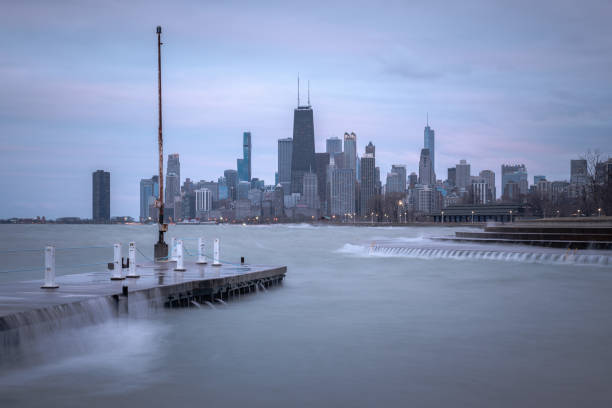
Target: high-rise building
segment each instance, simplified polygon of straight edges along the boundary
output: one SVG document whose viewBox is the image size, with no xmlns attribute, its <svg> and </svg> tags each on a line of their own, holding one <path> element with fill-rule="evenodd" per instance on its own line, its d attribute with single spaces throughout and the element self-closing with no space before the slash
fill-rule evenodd
<svg viewBox="0 0 612 408">
<path fill-rule="evenodd" d="M 308 208 L 315 209 L 320 209 L 320 204 L 318 192 L 318 181 L 317 174 L 313 172 L 309 172 L 304 175 L 303 180 L 303 184 L 302 201 Z"/>
<path fill-rule="evenodd" d="M 357 164 L 356 160 L 357 158 L 356 141 L 356 137 L 355 133 L 344 133 L 344 151 L 343 168 L 349 169 L 353 170 L 354 174 L 357 175 Z"/>
<path fill-rule="evenodd" d="M 350 169 L 343 169 L 330 165 L 329 168 L 329 187 L 330 215 L 343 217 L 347 214 L 355 214 L 355 189 L 356 179 L 354 170 Z"/>
<path fill-rule="evenodd" d="M 546 176 L 542 175 L 534 175 L 534 180 L 533 184 L 536 185 L 541 181 L 545 181 L 546 180 Z"/>
<path fill-rule="evenodd" d="M 400 193 L 402 192 L 401 185 L 401 179 L 399 174 L 395 172 L 389 172 L 387 174 L 385 192 L 387 194 L 396 193 Z"/>
<path fill-rule="evenodd" d="M 243 159 L 237 159 L 237 168 L 239 181 L 250 181 L 252 177 L 251 168 L 252 147 L 251 140 L 251 132 L 243 132 Z"/>
<path fill-rule="evenodd" d="M 174 204 L 174 199 L 176 196 L 180 196 L 180 182 L 179 175 L 172 171 L 168 171 L 166 176 L 165 195 L 165 207 L 172 208 Z"/>
<path fill-rule="evenodd" d="M 456 186 L 456 167 L 452 167 L 447 169 L 447 179 L 449 186 L 454 187 Z"/>
<path fill-rule="evenodd" d="M 237 196 L 236 200 L 247 200 L 248 198 L 248 194 L 251 188 L 251 183 L 246 181 L 241 181 L 238 183 L 237 190 Z"/>
<path fill-rule="evenodd" d="M 154 176 L 149 179 L 141 179 L 140 184 L 140 221 L 143 222 L 153 219 L 150 210 L 150 209 L 154 202 L 157 198 L 159 189 L 158 180 L 158 176 Z"/>
<path fill-rule="evenodd" d="M 318 195 L 321 209 L 323 214 L 327 214 L 327 173 L 327 169 L 330 163 L 330 153 L 315 153 L 316 171 L 317 177 Z"/>
<path fill-rule="evenodd" d="M 419 184 L 426 185 L 435 185 L 435 176 L 433 171 L 430 153 L 429 149 L 425 148 L 421 150 L 419 165 Z"/>
<path fill-rule="evenodd" d="M 278 174 L 279 182 L 283 188 L 284 194 L 289 195 L 291 192 L 290 184 L 291 186 L 291 170 L 293 143 L 293 139 L 291 138 L 278 139 Z"/>
<path fill-rule="evenodd" d="M 224 175 L 228 191 L 228 198 L 234 202 L 237 198 L 238 176 L 237 170 L 229 169 L 224 171 Z"/>
<path fill-rule="evenodd" d="M 482 179 L 477 179 L 472 182 L 471 187 L 472 188 L 473 204 L 486 204 L 490 202 L 490 194 L 489 185 Z"/>
<path fill-rule="evenodd" d="M 517 201 L 520 195 L 526 195 L 528 190 L 528 176 L 526 168 L 524 164 L 519 164 L 515 165 L 501 165 L 502 177 L 502 197 L 506 200 Z M 513 182 L 517 185 L 512 187 L 512 192 L 506 192 L 508 182 Z"/>
<path fill-rule="evenodd" d="M 291 172 L 291 184 L 290 188 L 292 193 L 302 193 L 303 189 L 303 175 L 316 169 L 314 142 L 314 132 L 313 111 L 311 105 L 299 106 L 299 94 L 298 96 L 298 106 L 294 111 L 293 142 L 292 149 Z"/>
<path fill-rule="evenodd" d="M 177 153 L 173 153 L 175 154 L 169 154 L 167 160 L 167 174 L 171 173 L 171 172 L 176 174 L 178 178 L 179 186 L 181 181 L 180 166 L 179 154 Z"/>
<path fill-rule="evenodd" d="M 331 137 L 326 140 L 326 152 L 332 155 L 343 152 L 342 145 L 342 139 L 341 139 L 337 137 Z"/>
<path fill-rule="evenodd" d="M 424 148 L 429 150 L 429 155 L 431 163 L 432 171 L 434 175 L 432 178 L 434 181 L 432 184 L 435 184 L 435 132 L 429 125 L 427 119 L 427 124 L 424 130 Z"/>
<path fill-rule="evenodd" d="M 375 147 L 371 141 L 370 141 L 368 145 L 366 146 L 365 151 L 366 153 L 371 154 L 375 159 Z"/>
<path fill-rule="evenodd" d="M 464 189 L 468 190 L 471 185 L 471 173 L 470 164 L 468 164 L 466 160 L 462 159 L 459 164 L 456 165 L 455 178 L 456 176 L 455 184 L 457 188 Z"/>
<path fill-rule="evenodd" d="M 484 170 L 479 173 L 480 179 L 484 180 L 488 187 L 488 197 L 489 197 L 487 202 L 495 201 L 496 197 L 496 190 L 495 173 L 491 170 Z"/>
<path fill-rule="evenodd" d="M 367 153 L 368 147 L 366 147 L 366 152 L 360 160 L 361 164 L 360 185 L 360 215 L 363 216 L 369 215 L 374 209 L 374 199 L 376 192 L 376 169 L 373 145 L 370 142 L 372 153 Z"/>
<path fill-rule="evenodd" d="M 411 173 L 409 176 L 409 180 L 408 180 L 410 189 L 411 188 L 414 188 L 417 183 L 418 185 L 418 176 L 415 172 L 411 172 Z"/>
<path fill-rule="evenodd" d="M 584 159 L 577 160 L 571 160 L 571 165 L 570 184 L 578 184 L 583 185 L 587 183 L 587 161 Z"/>
<path fill-rule="evenodd" d="M 207 218 L 209 213 L 212 209 L 212 193 L 209 189 L 205 188 L 195 190 L 195 203 L 196 217 L 201 218 Z"/>
<path fill-rule="evenodd" d="M 106 172 L 102 170 L 98 170 L 92 173 L 92 218 L 94 223 L 110 223 L 110 172 Z"/>
<path fill-rule="evenodd" d="M 406 166 L 402 165 L 392 165 L 391 171 L 398 174 L 399 178 L 399 182 L 400 188 L 399 192 L 403 192 L 402 193 L 406 192 L 407 176 Z"/>
</svg>

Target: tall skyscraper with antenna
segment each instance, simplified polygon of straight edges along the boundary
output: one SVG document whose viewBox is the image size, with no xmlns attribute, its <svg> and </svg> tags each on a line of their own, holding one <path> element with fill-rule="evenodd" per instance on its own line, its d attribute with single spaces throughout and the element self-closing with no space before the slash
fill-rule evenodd
<svg viewBox="0 0 612 408">
<path fill-rule="evenodd" d="M 424 129 L 424 148 L 429 150 L 429 158 L 431 162 L 431 167 L 433 175 L 435 181 L 435 131 L 429 126 L 428 119 L 428 113 L 427 115 L 427 123 Z"/>
<path fill-rule="evenodd" d="M 299 76 L 298 77 L 298 105 L 294 112 L 293 140 L 291 166 L 291 193 L 303 193 L 303 178 L 305 174 L 316 170 L 314 143 L 314 134 L 313 111 L 310 105 L 309 86 L 308 87 L 308 101 L 307 105 L 300 105 Z"/>
</svg>

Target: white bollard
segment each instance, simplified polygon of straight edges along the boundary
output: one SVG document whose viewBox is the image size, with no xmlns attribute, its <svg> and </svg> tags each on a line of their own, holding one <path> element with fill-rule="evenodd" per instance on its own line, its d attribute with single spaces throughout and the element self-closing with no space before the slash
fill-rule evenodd
<svg viewBox="0 0 612 408">
<path fill-rule="evenodd" d="M 111 275 L 111 280 L 121 280 L 125 278 L 122 275 L 121 251 L 121 244 L 117 243 L 113 245 L 114 250 L 114 254 L 113 269 Z"/>
<path fill-rule="evenodd" d="M 177 260 L 176 255 L 176 238 L 174 237 L 171 238 L 170 253 L 170 258 L 168 258 L 172 261 L 176 261 Z"/>
<path fill-rule="evenodd" d="M 130 242 L 129 245 L 128 257 L 129 261 L 129 267 L 128 272 L 126 276 L 128 278 L 137 278 L 141 277 L 136 273 L 136 253 L 135 242 Z"/>
<path fill-rule="evenodd" d="M 214 243 L 214 252 L 213 250 L 214 257 L 212 266 L 221 266 L 221 264 L 219 260 L 219 239 L 217 238 L 215 238 Z"/>
<path fill-rule="evenodd" d="M 55 281 L 55 246 L 47 246 L 45 249 L 45 264 L 44 281 L 44 285 L 40 288 L 50 289 L 59 287 Z"/>
<path fill-rule="evenodd" d="M 183 252 L 183 241 L 179 239 L 180 240 L 176 240 L 177 246 L 175 253 L 177 261 L 176 268 L 175 266 L 174 271 L 185 271 L 184 265 Z"/>
<path fill-rule="evenodd" d="M 207 264 L 207 262 L 205 252 L 205 246 L 204 241 L 201 237 L 199 238 L 198 239 L 198 259 L 196 263 L 199 264 Z"/>
</svg>

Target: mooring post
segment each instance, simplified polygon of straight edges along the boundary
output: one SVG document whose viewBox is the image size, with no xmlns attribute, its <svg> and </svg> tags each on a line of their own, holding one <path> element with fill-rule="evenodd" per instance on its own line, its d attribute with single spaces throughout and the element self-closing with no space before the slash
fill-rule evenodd
<svg viewBox="0 0 612 408">
<path fill-rule="evenodd" d="M 120 280 L 124 279 L 122 272 L 121 248 L 121 243 L 117 243 L 113 245 L 114 251 L 114 258 L 113 267 L 110 280 Z"/>
<path fill-rule="evenodd" d="M 45 251 L 45 260 L 44 283 L 40 288 L 50 289 L 59 287 L 55 281 L 55 246 L 46 246 Z"/>
<path fill-rule="evenodd" d="M 215 238 L 214 243 L 214 249 L 213 253 L 214 255 L 213 266 L 221 266 L 221 264 L 219 258 L 219 238 Z"/>
<path fill-rule="evenodd" d="M 139 278 L 139 275 L 137 275 L 136 270 L 136 253 L 135 242 L 130 242 L 129 245 L 128 258 L 128 262 L 129 266 L 127 275 L 125 276 L 128 278 Z"/>
<path fill-rule="evenodd" d="M 179 239 L 179 240 L 176 241 L 177 246 L 176 249 L 175 254 L 177 261 L 176 268 L 175 266 L 174 271 L 185 271 L 184 265 L 183 252 L 183 241 Z"/>
<path fill-rule="evenodd" d="M 175 261 L 177 260 L 176 255 L 176 239 L 177 238 L 173 237 L 171 239 L 171 245 L 170 252 L 171 250 L 170 256 L 170 260 Z"/>
<path fill-rule="evenodd" d="M 207 262 L 205 252 L 205 246 L 203 238 L 199 237 L 201 238 L 198 238 L 198 257 L 197 264 L 206 264 Z"/>
</svg>

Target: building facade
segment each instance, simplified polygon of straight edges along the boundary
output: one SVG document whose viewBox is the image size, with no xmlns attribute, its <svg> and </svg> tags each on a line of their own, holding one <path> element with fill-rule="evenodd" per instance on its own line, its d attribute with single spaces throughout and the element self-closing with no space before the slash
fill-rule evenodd
<svg viewBox="0 0 612 408">
<path fill-rule="evenodd" d="M 284 194 L 291 194 L 290 184 L 291 186 L 291 165 L 292 161 L 293 139 L 291 138 L 278 139 L 278 185 L 279 183 L 283 186 Z"/>
<path fill-rule="evenodd" d="M 102 170 L 98 170 L 92 173 L 92 218 L 94 223 L 110 223 L 110 172 L 106 172 Z"/>
</svg>

